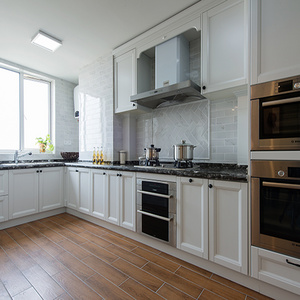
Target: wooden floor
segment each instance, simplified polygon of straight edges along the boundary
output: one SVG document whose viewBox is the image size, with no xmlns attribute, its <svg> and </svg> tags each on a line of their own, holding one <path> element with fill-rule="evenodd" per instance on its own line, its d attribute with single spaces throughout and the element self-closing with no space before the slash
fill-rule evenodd
<svg viewBox="0 0 300 300">
<path fill-rule="evenodd" d="M 193 299 L 271 299 L 209 272 L 145 245 L 123 236 L 68 214 L 58 215 L 0 231 L 0 299 L 103 299 Z"/>
</svg>

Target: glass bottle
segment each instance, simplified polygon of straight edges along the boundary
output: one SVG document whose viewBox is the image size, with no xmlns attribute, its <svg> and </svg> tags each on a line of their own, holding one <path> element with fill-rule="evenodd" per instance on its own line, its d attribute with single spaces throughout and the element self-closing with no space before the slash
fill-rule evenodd
<svg viewBox="0 0 300 300">
<path fill-rule="evenodd" d="M 94 146 L 93 154 L 93 158 L 92 163 L 95 164 L 96 164 L 96 151 Z"/>
<path fill-rule="evenodd" d="M 97 147 L 96 161 L 96 164 L 99 165 L 100 165 L 101 161 L 100 162 L 101 159 L 100 158 L 99 147 Z"/>
</svg>

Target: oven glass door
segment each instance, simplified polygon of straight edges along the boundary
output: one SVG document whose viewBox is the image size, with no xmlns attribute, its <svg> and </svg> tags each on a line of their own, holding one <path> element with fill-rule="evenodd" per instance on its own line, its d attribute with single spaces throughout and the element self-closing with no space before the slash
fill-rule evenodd
<svg viewBox="0 0 300 300">
<path fill-rule="evenodd" d="M 260 109 L 260 139 L 269 139 L 292 138 L 300 138 L 300 97 L 295 98 L 274 100 L 270 101 L 262 101 Z"/>
<path fill-rule="evenodd" d="M 260 196 L 260 234 L 291 241 L 298 243 L 300 243 L 300 181 L 289 181 L 267 180 L 261 179 Z"/>
</svg>

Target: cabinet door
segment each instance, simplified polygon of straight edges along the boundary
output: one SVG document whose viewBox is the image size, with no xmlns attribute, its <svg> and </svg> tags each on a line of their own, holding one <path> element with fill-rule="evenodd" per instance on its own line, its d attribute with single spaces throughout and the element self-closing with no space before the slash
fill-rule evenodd
<svg viewBox="0 0 300 300">
<path fill-rule="evenodd" d="M 8 220 L 8 196 L 0 196 L 0 222 L 3 222 Z"/>
<path fill-rule="evenodd" d="M 245 274 L 247 274 L 248 240 L 247 227 L 248 222 L 247 213 L 247 183 L 228 182 L 212 180 L 210 181 L 209 198 L 209 259 L 219 264 Z"/>
<path fill-rule="evenodd" d="M 9 219 L 21 217 L 36 213 L 38 212 L 38 169 L 22 169 L 18 170 L 10 170 L 9 173 Z"/>
<path fill-rule="evenodd" d="M 53 209 L 58 208 L 63 206 L 63 168 L 59 167 L 54 167 L 52 168 L 44 168 L 39 170 L 39 203 L 40 211 L 44 211 Z"/>
<path fill-rule="evenodd" d="M 68 168 L 67 175 L 68 180 L 67 181 L 68 185 L 67 186 L 68 189 L 67 194 L 67 207 L 77 210 L 79 201 L 79 170 L 76 168 Z"/>
<path fill-rule="evenodd" d="M 120 175 L 120 225 L 125 228 L 135 231 L 135 226 L 136 206 L 135 204 L 136 202 L 135 173 L 129 172 L 122 172 Z"/>
<path fill-rule="evenodd" d="M 279 79 L 291 76 L 299 75 L 300 65 L 300 54 L 299 56 L 300 42 L 299 36 L 300 20 L 299 16 L 300 8 L 300 0 L 288 0 L 284 1 L 280 0 L 251 0 L 251 62 L 252 73 L 251 84 L 254 84 Z"/>
<path fill-rule="evenodd" d="M 137 107 L 135 104 L 130 102 L 130 96 L 136 93 L 136 74 L 137 70 L 136 63 L 136 53 L 135 49 L 130 51 L 115 58 L 114 62 L 115 76 L 115 111 L 116 113 L 128 111 L 136 109 Z"/>
<path fill-rule="evenodd" d="M 6 170 L 2 170 L 4 171 L 0 171 L 0 196 L 5 195 L 9 194 L 8 193 L 8 171 Z"/>
<path fill-rule="evenodd" d="M 103 219 L 105 219 L 106 215 L 105 216 L 106 202 L 106 193 L 107 187 L 106 172 L 102 171 L 98 171 L 92 170 L 91 173 L 91 212 L 93 216 Z"/>
<path fill-rule="evenodd" d="M 203 93 L 208 93 L 247 84 L 247 66 L 248 62 L 247 57 L 247 21 L 244 0 L 229 0 L 209 10 L 203 14 L 202 59 L 202 79 Z"/>
<path fill-rule="evenodd" d="M 112 223 L 119 225 L 119 209 L 120 187 L 119 174 L 121 173 L 111 171 L 107 173 L 107 181 L 108 183 L 106 204 L 106 220 Z"/>
<path fill-rule="evenodd" d="M 208 258 L 208 180 L 204 179 L 182 177 L 178 179 L 177 187 L 178 185 L 177 202 L 177 247 L 185 251 L 206 259 Z"/>
<path fill-rule="evenodd" d="M 89 214 L 90 212 L 90 192 L 89 194 L 90 189 L 89 185 L 90 181 L 90 173 L 89 169 L 84 169 L 86 168 L 82 169 L 79 169 L 79 197 L 78 208 L 81 212 Z"/>
</svg>

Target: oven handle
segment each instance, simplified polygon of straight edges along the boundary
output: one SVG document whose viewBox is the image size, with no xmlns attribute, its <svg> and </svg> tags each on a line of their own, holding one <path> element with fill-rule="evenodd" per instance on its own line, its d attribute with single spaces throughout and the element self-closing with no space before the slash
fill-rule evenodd
<svg viewBox="0 0 300 300">
<path fill-rule="evenodd" d="M 300 185 L 294 184 L 279 183 L 273 182 L 262 182 L 262 185 L 266 187 L 274 187 L 283 188 L 296 189 L 300 189 Z"/>
<path fill-rule="evenodd" d="M 150 195 L 159 197 L 171 199 L 170 198 L 174 196 L 170 195 L 165 195 L 151 192 L 145 191 L 137 190 L 138 193 Z"/>
<path fill-rule="evenodd" d="M 157 215 L 147 212 L 141 210 L 137 210 L 137 212 L 142 214 L 145 215 L 159 219 L 170 222 L 173 218 L 174 217 L 168 218 L 161 216 Z"/>
<path fill-rule="evenodd" d="M 300 97 L 294 97 L 296 98 L 291 98 L 280 100 L 275 100 L 261 103 L 263 107 L 277 105 L 286 104 L 291 103 L 300 102 Z"/>
</svg>

